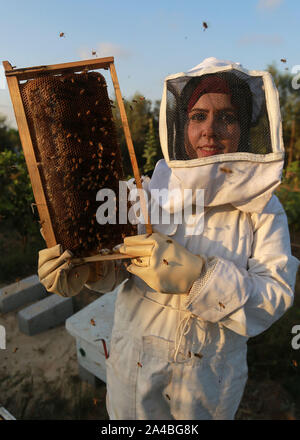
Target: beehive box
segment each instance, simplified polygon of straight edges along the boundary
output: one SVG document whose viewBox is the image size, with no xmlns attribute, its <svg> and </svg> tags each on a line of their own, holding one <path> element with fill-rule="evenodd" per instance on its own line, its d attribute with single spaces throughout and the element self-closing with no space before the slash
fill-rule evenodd
<svg viewBox="0 0 300 440">
<path fill-rule="evenodd" d="M 119 180 L 124 180 L 121 157 L 105 79 L 99 72 L 84 72 L 59 75 L 43 75 L 19 85 L 33 146 L 56 241 L 62 245 L 64 249 L 69 249 L 77 256 L 85 256 L 93 254 L 103 248 L 111 249 L 115 245 L 122 242 L 124 237 L 136 234 L 136 228 L 130 224 L 97 224 L 96 213 L 99 204 L 96 200 L 96 194 L 102 188 L 110 188 L 116 193 L 116 219 L 118 219 L 119 199 Z"/>
</svg>

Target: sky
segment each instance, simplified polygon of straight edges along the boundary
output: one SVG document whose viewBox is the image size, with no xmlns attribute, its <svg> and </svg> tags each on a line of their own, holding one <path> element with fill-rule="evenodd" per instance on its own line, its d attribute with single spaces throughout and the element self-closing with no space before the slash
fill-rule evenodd
<svg viewBox="0 0 300 440">
<path fill-rule="evenodd" d="M 79 0 L 0 0 L 0 61 L 6 60 L 18 68 L 39 65 L 62 63 L 94 58 L 92 51 L 96 52 L 98 57 L 114 56 L 116 69 L 122 94 L 125 98 L 130 99 L 137 91 L 153 102 L 161 98 L 164 78 L 170 74 L 187 71 L 207 57 L 212 57 L 239 62 L 247 69 L 263 70 L 274 61 L 281 71 L 300 64 L 299 40 L 300 0 L 249 0 L 245 1 L 231 0 L 153 0 L 149 1 L 125 0 Z M 3 71 L 0 69 L 0 113 L 7 115 L 7 120 L 11 126 L 16 126 L 8 90 L 3 79 Z M 110 76 L 105 72 L 110 93 L 112 88 Z M 204 30 L 203 21 L 207 22 L 208 28 Z M 282 58 L 287 59 L 286 63 L 280 62 Z M 58 36 L 62 31 L 65 37 Z"/>
</svg>

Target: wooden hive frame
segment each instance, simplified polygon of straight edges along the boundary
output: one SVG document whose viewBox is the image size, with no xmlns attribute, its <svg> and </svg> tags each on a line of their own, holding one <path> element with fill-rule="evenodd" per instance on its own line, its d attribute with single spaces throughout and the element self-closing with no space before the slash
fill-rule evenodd
<svg viewBox="0 0 300 440">
<path fill-rule="evenodd" d="M 14 69 L 8 61 L 3 61 L 3 64 L 16 119 L 20 137 L 29 174 L 35 200 L 47 245 L 51 247 L 57 244 L 53 229 L 40 174 L 39 168 L 39 164 L 36 159 L 35 153 L 20 89 L 20 81 L 34 79 L 46 74 L 51 74 L 55 75 L 60 74 L 101 69 L 109 70 L 114 88 L 117 102 L 119 109 L 126 142 L 136 183 L 138 189 L 142 189 L 142 184 L 126 113 L 121 93 L 117 75 L 114 63 L 114 57 L 108 57 L 67 63 Z M 142 190 L 142 195 L 140 199 L 142 212 L 146 222 L 146 233 L 152 233 L 152 228 L 150 223 L 145 201 Z M 113 259 L 113 255 L 101 256 L 101 259 Z M 84 258 L 87 260 L 95 261 L 98 256 Z M 122 256 L 115 255 L 115 259 Z"/>
</svg>

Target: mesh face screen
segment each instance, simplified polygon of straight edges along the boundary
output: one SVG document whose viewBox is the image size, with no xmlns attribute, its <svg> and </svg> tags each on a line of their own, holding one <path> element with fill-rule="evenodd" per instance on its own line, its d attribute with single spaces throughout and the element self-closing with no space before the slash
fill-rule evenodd
<svg viewBox="0 0 300 440">
<path fill-rule="evenodd" d="M 124 235 L 132 235 L 136 233 L 135 227 L 130 224 L 123 225 L 111 224 L 99 225 L 96 220 L 96 212 L 99 204 L 96 200 L 96 193 L 102 188 L 109 188 L 115 191 L 117 197 L 119 192 L 119 180 L 124 180 L 121 155 L 117 140 L 105 79 L 101 74 L 94 72 L 85 72 L 80 74 L 71 74 L 59 76 L 42 76 L 20 85 L 22 97 L 36 156 L 38 162 L 44 191 L 56 240 L 65 249 L 69 249 L 77 256 L 85 256 L 94 253 L 103 248 L 110 248 L 123 241 Z M 116 206 L 118 224 L 118 200 Z"/>
<path fill-rule="evenodd" d="M 269 122 L 265 99 L 263 77 L 251 77 L 237 70 L 192 77 L 186 76 L 167 80 L 167 129 L 169 160 L 188 160 L 212 155 L 239 152 L 244 152 L 263 155 L 272 152 Z"/>
</svg>

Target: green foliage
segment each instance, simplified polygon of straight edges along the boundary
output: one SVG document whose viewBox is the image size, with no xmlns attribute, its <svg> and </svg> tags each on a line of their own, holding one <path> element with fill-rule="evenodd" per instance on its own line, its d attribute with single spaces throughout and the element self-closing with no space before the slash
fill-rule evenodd
<svg viewBox="0 0 300 440">
<path fill-rule="evenodd" d="M 300 228 L 299 217 L 300 219 L 300 161 L 293 161 L 284 171 L 282 184 L 277 192 L 277 194 L 286 212 L 288 220 L 290 226 L 293 226 L 294 230 L 299 230 Z"/>
<path fill-rule="evenodd" d="M 38 251 L 43 248 L 45 244 L 40 235 L 38 222 L 35 220 L 31 210 L 31 205 L 34 201 L 32 190 L 23 152 L 20 148 L 18 132 L 5 126 L 5 120 L 1 117 L 0 130 L 0 186 L 1 190 L 0 195 L 0 245 L 1 251 L 5 257 L 0 259 L 0 284 L 13 282 L 18 278 L 25 277 L 36 272 Z"/>
<path fill-rule="evenodd" d="M 293 75 L 287 72 L 283 73 L 278 70 L 275 64 L 268 66 L 268 71 L 271 73 L 279 93 L 280 108 L 281 112 L 283 129 L 283 137 L 286 151 L 289 149 L 292 131 L 292 121 L 295 120 L 295 137 L 296 141 L 293 150 L 293 160 L 300 160 L 300 145 L 299 141 L 300 137 L 300 97 L 299 90 L 293 89 L 292 84 Z"/>
<path fill-rule="evenodd" d="M 0 152 L 6 150 L 8 150 L 16 152 L 20 152 L 21 150 L 21 145 L 18 131 L 15 129 L 8 127 L 6 123 L 6 119 L 4 116 L 0 116 Z"/>
<path fill-rule="evenodd" d="M 146 159 L 146 162 L 143 168 L 144 174 L 148 174 L 153 172 L 155 165 L 157 161 L 161 156 L 159 143 L 154 129 L 153 123 L 153 119 L 151 117 L 149 120 L 149 128 L 146 136 L 146 140 L 144 148 L 144 152 L 142 156 Z"/>
<path fill-rule="evenodd" d="M 158 139 L 158 122 L 160 101 L 156 101 L 153 110 L 151 101 L 144 98 L 140 93 L 136 92 L 131 100 L 123 99 L 129 126 L 140 172 L 142 174 L 146 161 L 144 155 L 145 141 L 149 128 L 149 119 L 153 118 L 153 127 L 156 134 L 156 138 Z M 131 162 L 129 156 L 124 134 L 122 123 L 117 104 L 116 99 L 114 99 L 113 115 L 116 124 L 117 136 L 120 146 L 122 152 L 124 172 L 127 177 L 133 177 Z"/>
</svg>

